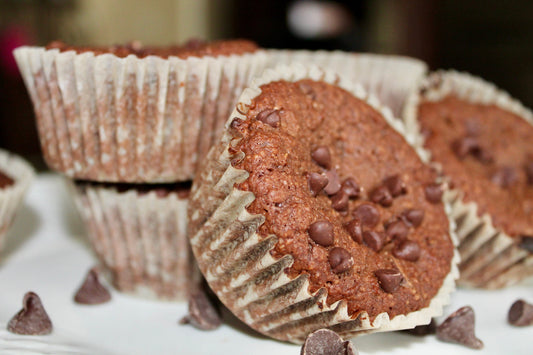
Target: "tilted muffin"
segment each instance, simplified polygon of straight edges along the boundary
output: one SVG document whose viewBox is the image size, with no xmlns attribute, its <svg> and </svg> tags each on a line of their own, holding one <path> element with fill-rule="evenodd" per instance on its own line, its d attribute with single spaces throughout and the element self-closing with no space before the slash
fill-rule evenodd
<svg viewBox="0 0 533 355">
<path fill-rule="evenodd" d="M 121 291 L 153 298 L 185 301 L 192 286 L 198 282 L 198 274 L 186 235 L 186 212 L 188 196 L 190 191 L 190 183 L 169 184 L 159 185 L 110 184 L 75 181 L 73 188 L 75 202 L 86 227 L 91 244 L 104 269 L 109 275 L 114 286 Z"/>
<path fill-rule="evenodd" d="M 23 159 L 7 151 L 0 149 L 0 252 L 5 241 L 5 236 L 15 217 L 15 215 L 21 204 L 26 192 L 34 178 L 35 174 L 34 169 Z"/>
<path fill-rule="evenodd" d="M 481 79 L 463 73 L 439 71 L 429 76 L 419 92 L 411 98 L 406 114 L 406 122 L 411 132 L 419 132 L 418 144 L 423 146 L 431 153 L 431 159 L 447 177 L 453 189 L 446 193 L 446 198 L 452 205 L 452 217 L 456 220 L 461 258 L 461 284 L 486 288 L 498 288 L 515 283 L 533 275 L 533 114 L 507 94 Z"/>
<path fill-rule="evenodd" d="M 45 160 L 51 168 L 72 178 L 106 182 L 166 182 L 185 181 L 193 178 L 197 161 L 203 158 L 219 133 L 240 92 L 250 79 L 262 71 L 267 61 L 265 53 L 252 42 L 240 40 L 207 43 L 191 42 L 183 46 L 161 47 L 145 47 L 135 42 L 129 45 L 106 47 L 76 47 L 53 41 L 48 47 L 22 47 L 15 50 L 14 54 L 33 103 L 40 140 Z"/>
<path fill-rule="evenodd" d="M 193 185 L 189 208 L 189 237 L 200 269 L 213 290 L 228 308 L 251 327 L 273 338 L 301 343 L 310 332 L 326 327 L 347 336 L 362 332 L 396 330 L 428 323 L 432 317 L 440 314 L 457 277 L 453 245 L 448 221 L 441 198 L 443 188 L 436 183 L 436 174 L 425 164 L 403 137 L 401 122 L 395 119 L 361 88 L 340 80 L 335 74 L 313 67 L 291 66 L 268 70 L 245 91 L 226 126 L 222 141 L 211 150 Z"/>
</svg>

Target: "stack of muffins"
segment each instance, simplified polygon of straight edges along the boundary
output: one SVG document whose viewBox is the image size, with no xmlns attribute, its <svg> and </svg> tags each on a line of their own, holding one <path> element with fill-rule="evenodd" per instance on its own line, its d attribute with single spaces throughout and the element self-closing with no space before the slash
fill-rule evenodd
<svg viewBox="0 0 533 355">
<path fill-rule="evenodd" d="M 60 172 L 73 181 L 73 193 L 95 252 L 117 289 L 166 299 L 183 300 L 195 277 L 193 263 L 186 235 L 186 213 L 188 194 L 197 163 L 201 161 L 222 127 L 244 85 L 266 65 L 266 56 L 252 41 L 236 40 L 207 43 L 193 40 L 182 46 L 160 48 L 143 46 L 136 42 L 124 46 L 81 48 L 55 42 L 45 47 L 23 47 L 16 50 L 15 55 L 33 103 L 44 158 L 50 168 Z"/>
</svg>

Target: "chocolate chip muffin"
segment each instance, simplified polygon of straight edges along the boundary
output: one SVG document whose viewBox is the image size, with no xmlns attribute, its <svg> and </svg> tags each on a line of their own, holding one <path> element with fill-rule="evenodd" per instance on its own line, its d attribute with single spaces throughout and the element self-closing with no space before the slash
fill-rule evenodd
<svg viewBox="0 0 533 355">
<path fill-rule="evenodd" d="M 315 67 L 292 66 L 266 72 L 256 86 L 245 91 L 227 126 L 222 142 L 211 151 L 206 164 L 194 184 L 189 211 L 189 236 L 201 270 L 212 288 L 229 309 L 256 330 L 278 339 L 300 342 L 312 331 L 326 327 L 347 335 L 363 332 L 402 329 L 429 322 L 432 314 L 438 314 L 454 283 L 454 249 L 441 195 L 443 191 L 433 170 L 426 166 L 399 131 L 402 127 L 359 87 L 339 82 L 338 77 Z"/>
<path fill-rule="evenodd" d="M 458 234 L 461 241 L 459 248 L 462 259 L 460 267 L 462 283 L 469 286 L 492 288 L 503 287 L 533 275 L 533 175 L 533 114 L 500 90 L 478 78 L 455 72 L 436 72 L 429 77 L 409 113 L 408 123 L 413 130 L 419 130 L 422 144 L 431 154 L 432 161 L 437 163 L 453 188 L 448 198 L 454 207 L 452 214 L 458 226 Z"/>
<path fill-rule="evenodd" d="M 170 184 L 117 184 L 76 181 L 72 187 L 75 202 L 86 227 L 90 242 L 104 270 L 110 277 L 113 284 L 120 291 L 139 295 L 145 297 L 169 300 L 185 301 L 191 288 L 198 280 L 198 275 L 186 235 L 186 209 L 190 188 L 190 182 Z"/>
<path fill-rule="evenodd" d="M 194 177 L 197 162 L 203 158 L 221 130 L 237 99 L 237 95 L 251 78 L 262 72 L 267 62 L 267 55 L 252 42 L 241 40 L 210 42 L 191 41 L 182 46 L 158 47 L 144 46 L 136 42 L 126 45 L 103 47 L 75 47 L 56 41 L 45 47 L 22 47 L 15 50 L 14 54 L 33 103 L 43 154 L 49 167 L 72 178 L 104 182 L 149 183 L 187 181 Z"/>
</svg>

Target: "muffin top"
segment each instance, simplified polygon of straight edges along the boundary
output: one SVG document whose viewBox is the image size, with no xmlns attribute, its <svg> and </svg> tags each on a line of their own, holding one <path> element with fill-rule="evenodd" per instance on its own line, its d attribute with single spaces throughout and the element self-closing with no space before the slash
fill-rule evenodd
<svg viewBox="0 0 533 355">
<path fill-rule="evenodd" d="M 10 186 L 14 185 L 15 181 L 9 176 L 5 173 L 1 171 L 0 172 L 0 189 L 6 188 Z"/>
<path fill-rule="evenodd" d="M 95 46 L 72 46 L 60 41 L 55 41 L 50 43 L 45 47 L 48 49 L 58 49 L 62 52 L 72 50 L 77 53 L 92 52 L 96 55 L 110 53 L 122 58 L 132 55 L 142 58 L 151 55 L 167 58 L 171 56 L 177 57 L 184 59 L 191 57 L 218 56 L 241 55 L 247 53 L 252 53 L 258 50 L 258 46 L 254 42 L 241 39 L 207 42 L 195 39 L 192 39 L 182 45 L 160 46 L 143 46 L 139 41 L 134 41 L 124 45 L 102 46 L 99 47 Z"/>
<path fill-rule="evenodd" d="M 502 230 L 511 237 L 533 237 L 533 126 L 517 115 L 497 106 L 469 102 L 452 95 L 448 95 L 438 101 L 423 101 L 418 108 L 418 118 L 425 141 L 425 147 L 432 153 L 432 159 L 442 165 L 443 172 L 450 178 L 452 185 L 463 192 L 465 202 L 476 202 L 479 215 L 489 214 L 495 227 Z"/>
<path fill-rule="evenodd" d="M 255 199 L 247 209 L 251 213 L 266 216 L 258 232 L 264 238 L 272 234 L 278 235 L 278 241 L 271 253 L 276 259 L 288 254 L 293 255 L 294 263 L 285 272 L 292 278 L 304 273 L 309 275 L 310 293 L 324 287 L 328 292 L 327 304 L 346 299 L 349 313 L 353 317 L 365 310 L 372 319 L 380 313 L 387 312 L 390 318 L 426 307 L 437 293 L 450 270 L 453 251 L 448 222 L 441 199 L 442 189 L 434 183 L 437 174 L 424 164 L 413 149 L 400 134 L 390 127 L 382 115 L 367 103 L 335 85 L 310 80 L 295 82 L 278 81 L 261 86 L 262 93 L 252 100 L 246 121 L 236 119 L 231 123 L 232 135 L 242 138 L 234 148 L 245 153 L 244 159 L 231 162 L 234 167 L 249 172 L 249 178 L 235 186 L 241 190 L 254 192 Z"/>
</svg>

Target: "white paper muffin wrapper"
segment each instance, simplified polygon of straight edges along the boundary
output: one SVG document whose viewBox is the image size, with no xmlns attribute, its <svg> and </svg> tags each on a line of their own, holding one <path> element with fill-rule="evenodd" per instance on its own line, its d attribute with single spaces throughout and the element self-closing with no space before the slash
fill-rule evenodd
<svg viewBox="0 0 533 355">
<path fill-rule="evenodd" d="M 35 174 L 34 169 L 26 161 L 19 157 L 4 150 L 0 149 L 0 170 L 10 177 L 15 181 L 14 185 L 0 189 L 0 251 L 4 242 L 5 236 L 14 219 L 16 213 L 21 204 L 27 190 L 34 178 Z"/>
<path fill-rule="evenodd" d="M 277 64 L 285 64 L 300 63 L 304 65 L 313 64 L 323 68 L 337 72 L 343 79 L 361 84 L 366 92 L 378 98 L 383 105 L 387 106 L 392 110 L 394 117 L 400 117 L 406 100 L 410 93 L 417 88 L 427 71 L 427 65 L 422 61 L 412 58 L 400 56 L 363 53 L 353 53 L 338 51 L 277 50 L 268 50 L 271 58 L 271 67 Z"/>
<path fill-rule="evenodd" d="M 176 57 L 165 59 L 154 56 L 139 58 L 133 55 L 121 58 L 111 54 L 95 55 L 91 52 L 80 53 L 35 47 L 22 47 L 15 50 L 14 54 L 33 103 L 38 131 L 45 160 L 51 168 L 73 178 L 109 182 L 173 182 L 193 179 L 197 161 L 202 159 L 219 134 L 240 93 L 247 83 L 267 65 L 268 57 L 264 51 L 241 55 L 181 59 Z"/>
<path fill-rule="evenodd" d="M 277 339 L 301 343 L 310 332 L 322 328 L 330 328 L 345 337 L 367 332 L 399 330 L 429 323 L 432 317 L 441 315 L 443 306 L 449 302 L 449 296 L 455 287 L 455 280 L 458 276 L 456 265 L 457 255 L 451 260 L 450 271 L 443 281 L 441 288 L 426 308 L 390 319 L 387 313 L 381 313 L 371 322 L 367 313 L 363 312 L 355 319 L 349 316 L 346 301 L 338 301 L 328 306 L 326 302 L 327 292 L 324 288 L 310 294 L 308 276 L 304 274 L 292 279 L 283 271 L 294 263 L 291 254 L 275 260 L 270 253 L 279 238 L 275 234 L 265 238 L 258 235 L 258 228 L 264 221 L 264 216 L 249 214 L 245 208 L 255 199 L 254 193 L 237 190 L 234 185 L 247 179 L 249 173 L 231 166 L 231 159 L 237 158 L 227 150 L 239 140 L 226 130 L 220 143 L 213 147 L 208 156 L 206 165 L 193 185 L 189 208 L 189 236 L 200 269 L 213 290 L 221 300 L 235 315 L 257 331 Z M 337 84 L 340 78 L 332 72 L 322 70 L 315 66 L 308 67 L 294 65 L 278 67 L 274 70 L 267 70 L 244 91 L 235 110 L 226 124 L 226 129 L 234 118 L 245 120 L 247 109 L 253 98 L 261 93 L 260 86 L 266 83 L 280 80 L 297 81 L 305 78 Z M 401 133 L 404 129 L 401 121 L 393 118 L 388 108 L 383 108 L 373 96 L 368 96 L 361 86 L 340 79 L 340 86 L 367 102 L 382 113 L 390 125 Z"/>
<path fill-rule="evenodd" d="M 121 291 L 151 298 L 186 301 L 189 289 L 200 279 L 193 259 L 186 233 L 186 219 L 187 198 L 179 198 L 175 192 L 163 197 L 158 197 L 155 191 L 140 193 L 134 190 L 119 192 L 113 187 L 93 185 L 71 183 L 75 201 L 86 227 L 91 244 L 102 265 L 111 277 L 114 286 Z"/>
<path fill-rule="evenodd" d="M 519 247 L 519 238 L 513 238 L 494 226 L 490 215 L 486 214 L 480 216 L 477 211 L 479 206 L 473 202 L 466 203 L 463 199 L 464 194 L 459 189 L 451 189 L 444 194 L 444 198 L 451 206 L 450 218 L 454 220 L 459 241 L 458 249 L 461 256 L 459 285 L 491 289 L 505 287 L 516 283 L 527 277 L 533 276 L 533 254 Z M 417 118 L 418 107 L 421 100 L 437 101 L 450 94 L 473 103 L 496 105 L 523 118 L 527 122 L 533 125 L 533 113 L 507 93 L 480 78 L 464 73 L 453 71 L 437 71 L 426 78 L 419 89 L 409 97 L 404 114 L 405 125 L 411 140 L 418 147 L 423 147 L 424 141 Z M 442 171 L 441 165 L 434 161 L 435 167 Z"/>
</svg>

